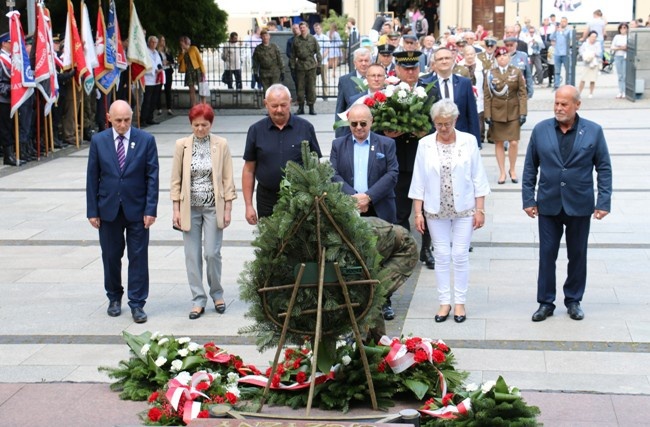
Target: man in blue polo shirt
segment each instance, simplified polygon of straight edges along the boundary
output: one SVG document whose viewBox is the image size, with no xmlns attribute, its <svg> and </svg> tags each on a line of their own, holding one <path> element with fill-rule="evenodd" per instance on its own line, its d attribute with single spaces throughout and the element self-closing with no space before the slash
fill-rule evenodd
<svg viewBox="0 0 650 427">
<path fill-rule="evenodd" d="M 289 91 L 283 84 L 274 84 L 267 89 L 264 102 L 269 116 L 251 125 L 248 131 L 243 158 L 245 162 L 242 174 L 242 191 L 246 207 L 245 216 L 248 223 L 252 225 L 257 224 L 258 218 L 270 216 L 277 201 L 283 169 L 289 160 L 302 164 L 301 142 L 305 140 L 309 142 L 311 150 L 322 156 L 313 125 L 306 120 L 291 114 L 291 96 Z M 256 179 L 257 187 L 256 200 L 257 212 L 252 201 Z"/>
</svg>

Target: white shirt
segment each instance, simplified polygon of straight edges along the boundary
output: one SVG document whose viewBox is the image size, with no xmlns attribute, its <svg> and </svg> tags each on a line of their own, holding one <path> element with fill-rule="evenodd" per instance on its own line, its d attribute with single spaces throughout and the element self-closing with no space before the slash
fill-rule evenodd
<svg viewBox="0 0 650 427">
<path fill-rule="evenodd" d="M 159 68 L 162 69 L 162 61 L 160 55 L 157 50 L 147 49 L 152 61 L 152 69 L 144 74 L 145 86 L 152 86 L 156 85 L 156 75 Z"/>
</svg>

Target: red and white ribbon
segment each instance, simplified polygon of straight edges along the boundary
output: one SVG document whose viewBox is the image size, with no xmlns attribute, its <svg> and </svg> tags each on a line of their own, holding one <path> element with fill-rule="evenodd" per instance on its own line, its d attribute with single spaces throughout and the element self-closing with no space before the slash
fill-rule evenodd
<svg viewBox="0 0 650 427">
<path fill-rule="evenodd" d="M 262 375 L 248 375 L 238 379 L 238 383 L 243 383 L 262 387 L 266 387 L 269 380 L 268 378 Z M 274 390 L 301 390 L 310 386 L 310 381 L 306 381 L 302 383 L 295 382 L 291 384 L 284 384 L 281 382 L 276 386 L 272 384 L 270 388 Z M 318 372 L 316 374 L 315 384 L 318 385 L 330 379 L 333 379 L 335 374 L 333 370 L 326 374 Z"/>
<path fill-rule="evenodd" d="M 197 397 L 201 396 L 207 399 L 210 397 L 195 388 L 200 382 L 207 381 L 210 385 L 213 380 L 213 376 L 205 371 L 199 371 L 192 375 L 189 385 L 181 382 L 175 378 L 169 381 L 168 385 L 168 389 L 165 395 L 167 399 L 175 410 L 178 410 L 179 403 L 182 396 L 185 396 L 187 401 L 183 408 L 187 408 L 187 403 L 192 403 Z"/>
<path fill-rule="evenodd" d="M 425 410 L 423 409 L 419 410 L 420 413 L 428 415 L 434 418 L 449 419 L 455 419 L 459 415 L 467 415 L 471 409 L 471 398 L 467 398 L 457 405 L 448 405 L 442 408 L 435 410 Z"/>
</svg>

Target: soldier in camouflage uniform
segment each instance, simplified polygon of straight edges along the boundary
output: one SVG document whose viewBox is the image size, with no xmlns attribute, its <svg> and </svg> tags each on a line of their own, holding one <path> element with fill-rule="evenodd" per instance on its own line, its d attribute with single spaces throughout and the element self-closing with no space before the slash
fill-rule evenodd
<svg viewBox="0 0 650 427">
<path fill-rule="evenodd" d="M 257 74 L 263 86 L 264 94 L 272 84 L 279 83 L 284 80 L 283 71 L 283 64 L 280 50 L 277 45 L 270 43 L 270 35 L 265 28 L 260 33 L 262 43 L 255 48 L 252 59 L 253 69 L 253 73 Z"/>
<path fill-rule="evenodd" d="M 297 114 L 304 114 L 304 104 L 306 95 L 310 115 L 316 115 L 314 108 L 314 103 L 316 99 L 316 92 L 315 87 L 316 83 L 317 69 L 321 69 L 318 65 L 322 63 L 322 58 L 319 45 L 315 37 L 310 34 L 306 22 L 301 22 L 300 27 L 301 35 L 295 37 L 292 48 L 292 52 L 290 66 L 296 75 L 297 95 L 299 107 Z"/>
<path fill-rule="evenodd" d="M 362 219 L 371 225 L 377 238 L 376 248 L 382 257 L 381 267 L 387 270 L 388 289 L 386 296 L 386 302 L 382 308 L 382 315 L 378 318 L 374 328 L 370 330 L 371 337 L 376 341 L 382 336 L 386 334 L 384 320 L 394 320 L 394 312 L 391 306 L 391 297 L 404 283 L 411 275 L 419 259 L 417 243 L 408 230 L 398 225 L 393 224 L 376 217 L 362 217 Z"/>
</svg>

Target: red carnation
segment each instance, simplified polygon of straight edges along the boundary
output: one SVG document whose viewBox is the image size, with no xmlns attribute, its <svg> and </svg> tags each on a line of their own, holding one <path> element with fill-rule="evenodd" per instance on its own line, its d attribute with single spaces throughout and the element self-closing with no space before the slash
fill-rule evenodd
<svg viewBox="0 0 650 427">
<path fill-rule="evenodd" d="M 285 373 L 285 369 L 283 365 L 281 364 L 277 366 L 277 372 L 280 376 L 281 375 Z"/>
<path fill-rule="evenodd" d="M 279 387 L 281 378 L 279 374 L 275 374 L 272 380 L 272 386 L 275 387 Z"/>
<path fill-rule="evenodd" d="M 442 403 L 445 407 L 446 406 L 453 403 L 453 398 L 454 394 L 452 393 L 447 393 L 442 399 Z"/>
<path fill-rule="evenodd" d="M 415 362 L 420 363 L 427 361 L 428 359 L 427 353 L 423 350 L 424 349 L 419 348 L 415 351 L 414 358 Z"/>
<path fill-rule="evenodd" d="M 156 407 L 152 408 L 148 411 L 148 418 L 153 422 L 157 422 L 161 419 L 162 415 L 162 411 L 159 408 Z"/>
<path fill-rule="evenodd" d="M 422 342 L 422 339 L 418 337 L 415 337 L 407 339 L 405 344 L 407 348 L 407 350 L 413 352 L 417 346 L 418 345 Z"/>
<path fill-rule="evenodd" d="M 293 363 L 293 367 L 294 369 L 298 369 L 300 367 L 302 359 L 301 358 L 297 358 Z"/>
<path fill-rule="evenodd" d="M 149 396 L 148 401 L 150 403 L 156 401 L 159 395 L 160 394 L 156 391 Z"/>
<path fill-rule="evenodd" d="M 435 401 L 434 398 L 430 398 L 424 403 L 424 407 L 425 409 L 429 409 L 433 403 L 434 406 L 435 405 Z"/>
<path fill-rule="evenodd" d="M 209 418 L 209 414 L 208 410 L 202 410 L 197 414 L 197 418 Z"/>
<path fill-rule="evenodd" d="M 201 392 L 206 390 L 209 389 L 210 385 L 208 382 L 200 382 L 200 383 L 195 386 L 197 387 L 195 387 L 197 391 L 201 391 Z"/>
<path fill-rule="evenodd" d="M 376 102 L 374 98 L 369 97 L 364 100 L 364 104 L 369 107 L 373 107 L 374 106 Z"/>
<path fill-rule="evenodd" d="M 444 362 L 446 358 L 445 354 L 441 351 L 437 349 L 433 351 L 433 360 L 434 362 L 439 364 Z"/>
<path fill-rule="evenodd" d="M 387 362 L 383 361 L 379 363 L 377 369 L 378 371 L 383 373 L 385 371 L 386 367 L 386 363 Z"/>
<path fill-rule="evenodd" d="M 306 348 L 302 348 L 304 349 L 301 349 L 301 353 L 305 355 L 309 354 L 310 350 L 311 349 Z"/>
<path fill-rule="evenodd" d="M 220 404 L 225 402 L 225 401 L 224 397 L 220 396 L 215 396 L 213 400 L 215 401 L 213 402 Z"/>
<path fill-rule="evenodd" d="M 269 367 L 266 369 L 265 376 L 269 377 L 271 375 L 272 369 L 273 368 Z"/>
<path fill-rule="evenodd" d="M 386 95 L 382 92 L 378 92 L 380 91 L 374 93 L 374 99 L 379 102 L 385 102 L 387 99 Z"/>
<path fill-rule="evenodd" d="M 285 348 L 285 359 L 289 359 L 294 354 L 295 350 L 291 348 L 287 348 L 286 350 Z"/>
<path fill-rule="evenodd" d="M 436 344 L 436 345 L 438 349 L 445 353 L 449 352 L 450 349 L 449 348 L 447 345 L 441 342 L 440 342 Z"/>
<path fill-rule="evenodd" d="M 234 405 L 237 401 L 237 396 L 231 392 L 227 392 L 225 396 L 231 405 Z"/>
<path fill-rule="evenodd" d="M 307 379 L 307 376 L 305 372 L 301 371 L 296 375 L 296 380 L 299 384 L 303 384 Z"/>
</svg>

